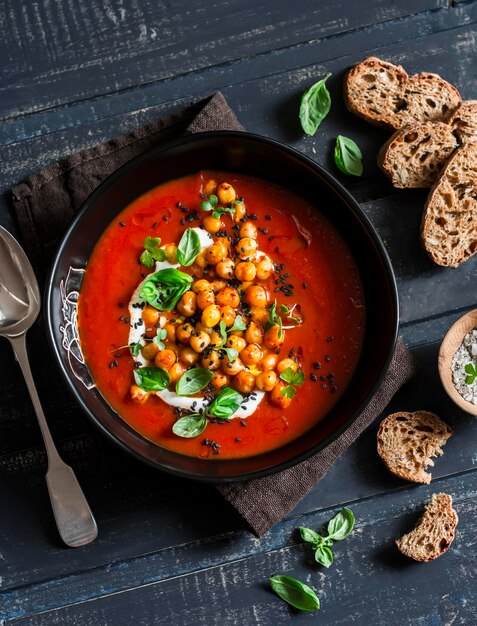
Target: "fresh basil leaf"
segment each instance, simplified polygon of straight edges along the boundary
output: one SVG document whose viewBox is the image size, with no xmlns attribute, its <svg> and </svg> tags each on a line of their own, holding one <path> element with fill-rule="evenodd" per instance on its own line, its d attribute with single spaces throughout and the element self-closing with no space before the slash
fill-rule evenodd
<svg viewBox="0 0 477 626">
<path fill-rule="evenodd" d="M 166 389 L 170 383 L 170 378 L 168 373 L 163 369 L 156 367 L 144 367 L 133 370 L 133 373 L 136 384 L 142 389 L 146 391 L 160 391 Z"/>
<path fill-rule="evenodd" d="M 141 341 L 140 343 L 139 341 L 129 346 L 133 357 L 137 357 L 142 347 Z"/>
<path fill-rule="evenodd" d="M 336 140 L 334 155 L 335 163 L 340 170 L 346 174 L 357 176 L 361 176 L 363 172 L 362 157 L 361 151 L 354 141 L 344 136 L 339 135 Z"/>
<path fill-rule="evenodd" d="M 316 549 L 315 554 L 315 560 L 322 565 L 327 568 L 331 566 L 333 562 L 333 555 L 331 549 L 322 545 Z"/>
<path fill-rule="evenodd" d="M 280 378 L 286 382 L 291 384 L 294 380 L 295 374 L 294 370 L 290 367 L 288 367 L 280 374 Z"/>
<path fill-rule="evenodd" d="M 230 333 L 236 331 L 240 331 L 245 330 L 247 329 L 247 325 L 243 320 L 242 316 L 238 314 L 238 317 L 237 315 L 233 324 L 227 331 L 227 333 Z"/>
<path fill-rule="evenodd" d="M 281 395 L 288 398 L 293 399 L 296 393 L 296 391 L 294 387 L 290 385 L 288 385 L 281 389 Z"/>
<path fill-rule="evenodd" d="M 243 396 L 235 390 L 228 387 L 224 387 L 215 398 L 207 411 L 209 415 L 222 419 L 229 419 L 238 409 L 243 401 Z"/>
<path fill-rule="evenodd" d="M 190 414 L 179 419 L 173 424 L 172 430 L 175 435 L 185 438 L 193 438 L 199 436 L 205 429 L 207 425 L 207 419 L 205 414 Z"/>
<path fill-rule="evenodd" d="M 181 296 L 188 290 L 193 281 L 192 277 L 174 268 L 166 268 L 148 276 L 144 283 L 140 292 L 140 297 L 152 306 L 160 310 L 170 310 L 174 309 Z"/>
<path fill-rule="evenodd" d="M 184 232 L 179 243 L 177 251 L 177 259 L 180 265 L 185 266 L 189 266 L 193 264 L 197 256 L 200 252 L 201 248 L 200 240 L 199 236 L 195 230 L 191 228 L 187 228 Z"/>
<path fill-rule="evenodd" d="M 301 538 L 306 542 L 314 544 L 319 544 L 322 539 L 322 537 L 317 533 L 311 529 L 304 527 L 299 527 Z"/>
<path fill-rule="evenodd" d="M 197 367 L 186 371 L 181 377 L 176 384 L 176 393 L 181 396 L 188 396 L 196 393 L 208 385 L 213 376 L 213 372 L 204 368 Z"/>
<path fill-rule="evenodd" d="M 275 575 L 269 578 L 273 591 L 281 598 L 293 607 L 303 611 L 313 611 L 320 608 L 320 602 L 312 588 L 292 577 L 284 575 Z"/>
<path fill-rule="evenodd" d="M 305 133 L 311 136 L 315 134 L 321 123 L 330 111 L 331 103 L 331 97 L 325 83 L 331 75 L 329 72 L 325 77 L 310 87 L 303 95 L 301 101 L 299 114 L 301 125 Z"/>
<path fill-rule="evenodd" d="M 340 541 L 346 538 L 352 531 L 355 523 L 355 519 L 354 515 L 350 509 L 345 508 L 331 519 L 327 528 L 329 537 L 335 541 Z"/>
<path fill-rule="evenodd" d="M 208 196 L 208 199 L 200 203 L 200 208 L 205 211 L 210 211 L 214 209 L 218 202 L 218 199 L 216 195 L 212 194 Z"/>
</svg>

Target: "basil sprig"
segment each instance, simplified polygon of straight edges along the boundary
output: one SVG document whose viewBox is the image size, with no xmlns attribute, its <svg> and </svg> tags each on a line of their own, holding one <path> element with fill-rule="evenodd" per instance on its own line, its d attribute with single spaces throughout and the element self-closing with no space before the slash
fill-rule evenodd
<svg viewBox="0 0 477 626">
<path fill-rule="evenodd" d="M 207 410 L 207 415 L 223 419 L 229 419 L 238 409 L 243 401 L 243 396 L 237 391 L 228 387 L 224 387 L 215 398 Z"/>
<path fill-rule="evenodd" d="M 347 538 L 354 528 L 355 520 L 354 515 L 350 509 L 345 508 L 329 521 L 327 528 L 327 536 L 323 536 L 319 534 L 311 529 L 304 527 L 300 527 L 301 538 L 306 542 L 311 544 L 315 554 L 315 560 L 326 568 L 330 567 L 333 562 L 333 554 L 330 548 L 334 541 L 341 541 Z"/>
<path fill-rule="evenodd" d="M 212 211 L 212 215 L 215 219 L 219 219 L 221 215 L 225 213 L 229 213 L 233 215 L 235 212 L 235 204 L 241 203 L 236 201 L 232 202 L 233 207 L 221 207 L 217 206 L 218 202 L 217 196 L 213 194 L 209 195 L 207 200 L 202 201 L 200 204 L 200 208 L 205 212 Z"/>
<path fill-rule="evenodd" d="M 200 240 L 199 236 L 195 230 L 191 228 L 187 228 L 184 232 L 178 245 L 177 254 L 177 260 L 180 265 L 185 266 L 189 266 L 193 264 L 197 256 L 200 252 L 201 248 Z"/>
<path fill-rule="evenodd" d="M 152 306 L 160 310 L 170 310 L 174 309 L 181 296 L 188 290 L 193 281 L 192 277 L 174 268 L 166 268 L 150 275 L 145 281 L 140 292 L 140 297 Z"/>
<path fill-rule="evenodd" d="M 336 140 L 334 155 L 335 164 L 343 173 L 356 176 L 361 176 L 363 172 L 362 157 L 361 150 L 353 140 L 344 136 L 339 135 Z"/>
<path fill-rule="evenodd" d="M 177 420 L 173 426 L 172 429 L 175 435 L 185 438 L 193 438 L 199 436 L 205 429 L 207 425 L 207 419 L 205 414 L 190 414 Z"/>
<path fill-rule="evenodd" d="M 296 390 L 294 386 L 301 386 L 305 379 L 305 375 L 303 371 L 299 370 L 295 372 L 291 367 L 288 367 L 280 374 L 280 378 L 289 384 L 281 390 L 281 395 L 287 397 L 292 398 L 296 395 Z"/>
<path fill-rule="evenodd" d="M 465 379 L 465 383 L 469 385 L 473 384 L 477 377 L 477 363 L 475 364 L 474 365 L 471 361 L 470 363 L 466 364 L 464 368 L 465 371 L 467 375 Z"/>
<path fill-rule="evenodd" d="M 181 377 L 176 384 L 176 394 L 182 396 L 188 396 L 196 393 L 208 385 L 213 376 L 213 372 L 203 368 L 197 367 L 186 371 Z"/>
<path fill-rule="evenodd" d="M 161 240 L 160 238 L 147 236 L 145 239 L 143 245 L 145 249 L 140 257 L 140 263 L 144 266 L 150 268 L 154 267 L 154 261 L 165 261 L 167 258 L 167 254 L 165 250 L 160 248 Z"/>
<path fill-rule="evenodd" d="M 166 389 L 170 383 L 170 378 L 168 373 L 163 369 L 156 367 L 144 367 L 142 368 L 135 369 L 133 373 L 136 384 L 142 389 L 146 391 L 160 391 Z"/>
<path fill-rule="evenodd" d="M 311 136 L 315 134 L 319 126 L 330 111 L 331 103 L 331 97 L 325 83 L 331 75 L 329 72 L 325 77 L 310 87 L 303 95 L 301 101 L 299 114 L 301 125 L 305 133 Z"/>
<path fill-rule="evenodd" d="M 313 611 L 320 608 L 320 602 L 313 589 L 307 585 L 290 576 L 282 575 L 275 575 L 269 578 L 273 591 L 281 598 L 293 607 L 303 611 Z"/>
</svg>

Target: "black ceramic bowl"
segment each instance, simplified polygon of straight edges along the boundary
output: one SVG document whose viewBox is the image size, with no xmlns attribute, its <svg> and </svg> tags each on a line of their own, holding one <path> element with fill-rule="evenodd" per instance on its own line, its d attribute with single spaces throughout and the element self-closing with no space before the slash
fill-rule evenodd
<svg viewBox="0 0 477 626">
<path fill-rule="evenodd" d="M 228 481 L 262 476 L 285 468 L 302 461 L 328 444 L 353 422 L 369 401 L 386 372 L 394 349 L 398 325 L 398 304 L 395 280 L 388 256 L 377 234 L 355 200 L 332 176 L 305 156 L 275 141 L 251 134 L 239 132 L 219 132 L 189 136 L 146 153 L 126 164 L 102 183 L 88 199 L 67 232 L 55 258 L 46 289 L 46 314 L 50 339 L 61 370 L 77 400 L 99 428 L 123 448 L 156 467 L 182 476 L 209 481 Z M 329 414 L 301 437 L 275 450 L 256 456 L 235 460 L 205 460 L 184 456 L 159 447 L 136 432 L 113 411 L 95 387 L 83 362 L 76 329 L 76 304 L 82 276 L 90 255 L 99 237 L 116 215 L 134 199 L 163 182 L 195 172 L 200 169 L 225 170 L 249 174 L 282 185 L 318 206 L 339 232 L 351 250 L 360 272 L 364 288 L 367 314 L 363 349 L 355 374 L 345 392 Z"/>
</svg>

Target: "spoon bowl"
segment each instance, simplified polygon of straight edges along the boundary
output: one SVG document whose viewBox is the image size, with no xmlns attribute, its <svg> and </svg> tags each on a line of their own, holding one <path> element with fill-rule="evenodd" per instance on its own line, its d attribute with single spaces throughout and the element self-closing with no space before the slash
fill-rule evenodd
<svg viewBox="0 0 477 626">
<path fill-rule="evenodd" d="M 97 526 L 85 497 L 71 467 L 63 462 L 57 451 L 49 430 L 40 402 L 33 379 L 29 364 L 25 338 L 26 333 L 38 317 L 41 306 L 38 284 L 31 265 L 22 248 L 10 233 L 0 226 L 0 336 L 9 339 L 24 376 L 38 420 L 48 457 L 47 485 L 54 514 L 59 533 L 64 542 L 71 547 L 82 546 L 94 540 L 97 535 Z"/>
</svg>

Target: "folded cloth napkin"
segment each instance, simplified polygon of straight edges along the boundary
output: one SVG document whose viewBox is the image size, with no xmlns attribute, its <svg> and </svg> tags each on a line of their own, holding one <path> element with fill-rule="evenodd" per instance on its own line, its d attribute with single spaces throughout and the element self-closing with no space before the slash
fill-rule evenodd
<svg viewBox="0 0 477 626">
<path fill-rule="evenodd" d="M 108 176 L 121 165 L 145 151 L 184 134 L 216 130 L 244 130 L 221 94 L 217 93 L 209 98 L 189 107 L 177 114 L 156 120 L 143 127 L 94 147 L 81 151 L 43 169 L 13 188 L 13 202 L 26 251 L 40 279 L 73 216 L 93 190 Z M 291 468 L 264 478 L 217 486 L 218 490 L 243 518 L 255 534 L 261 535 L 286 515 L 313 487 L 320 480 L 335 461 L 386 406 L 398 389 L 412 376 L 414 369 L 412 357 L 403 342 L 399 340 L 387 376 L 367 407 L 346 431 L 326 448 L 309 459 Z"/>
</svg>

